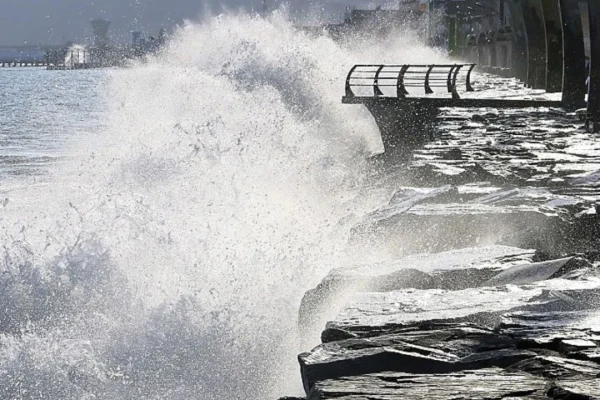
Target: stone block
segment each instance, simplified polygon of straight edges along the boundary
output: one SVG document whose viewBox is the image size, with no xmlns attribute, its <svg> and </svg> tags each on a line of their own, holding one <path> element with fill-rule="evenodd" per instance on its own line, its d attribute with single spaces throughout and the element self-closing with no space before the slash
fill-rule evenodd
<svg viewBox="0 0 600 400">
<path fill-rule="evenodd" d="M 520 285 L 563 277 L 576 271 L 583 270 L 589 271 L 595 268 L 590 262 L 583 258 L 579 257 L 570 257 L 561 259 L 542 262 L 514 266 L 502 272 L 485 282 L 483 286 L 499 286 L 511 284 L 514 285 Z"/>
<path fill-rule="evenodd" d="M 389 372 L 329 380 L 316 384 L 307 400 L 365 400 L 369 399 L 386 400 L 446 400 L 450 399 L 473 400 L 504 400 L 509 399 L 532 400 L 547 400 L 546 393 L 546 382 L 541 378 L 523 373 L 509 373 L 497 368 L 474 371 L 466 371 L 444 374 L 419 374 L 395 373 Z"/>
</svg>

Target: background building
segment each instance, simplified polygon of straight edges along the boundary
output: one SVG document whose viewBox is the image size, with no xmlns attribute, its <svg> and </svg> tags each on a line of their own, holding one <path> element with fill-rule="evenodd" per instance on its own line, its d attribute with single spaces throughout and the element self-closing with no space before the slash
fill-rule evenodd
<svg viewBox="0 0 600 400">
<path fill-rule="evenodd" d="M 99 18 L 91 21 L 91 24 L 94 36 L 94 46 L 104 46 L 108 45 L 109 41 L 109 36 L 108 34 L 110 26 L 110 21 L 103 19 Z"/>
</svg>

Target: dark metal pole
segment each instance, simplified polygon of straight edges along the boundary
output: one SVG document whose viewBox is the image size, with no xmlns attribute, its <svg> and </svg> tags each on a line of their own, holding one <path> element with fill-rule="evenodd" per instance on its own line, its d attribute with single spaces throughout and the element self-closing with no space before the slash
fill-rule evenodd
<svg viewBox="0 0 600 400">
<path fill-rule="evenodd" d="M 560 5 L 563 39 L 563 55 L 564 59 L 563 82 L 563 92 L 562 99 L 564 107 L 573 110 L 585 106 L 585 95 L 587 90 L 585 86 L 585 53 L 582 23 L 582 19 L 579 6 L 579 0 L 558 0 Z"/>
<path fill-rule="evenodd" d="M 527 31 L 526 31 L 522 7 L 518 0 L 509 0 L 508 6 L 509 5 L 511 20 L 510 24 L 512 27 L 512 55 L 511 59 L 512 63 L 511 67 L 515 76 L 524 82 L 527 82 L 528 70 L 528 44 Z"/>
<path fill-rule="evenodd" d="M 588 102 L 588 127 L 592 132 L 600 132 L 600 3 L 595 0 L 593 1 L 588 1 L 589 18 L 590 26 L 590 44 L 591 48 L 590 67 L 590 82 Z"/>
<path fill-rule="evenodd" d="M 547 92 L 553 93 L 562 91 L 563 57 L 563 49 L 560 13 L 559 5 L 556 0 L 542 0 L 546 36 L 547 66 L 547 81 L 546 88 Z"/>
<path fill-rule="evenodd" d="M 523 12 L 528 39 L 528 61 L 529 65 L 528 84 L 531 87 L 537 89 L 546 89 L 547 54 L 546 47 L 546 42 L 544 22 L 544 17 L 542 9 L 541 0 L 524 0 L 523 5 Z"/>
</svg>

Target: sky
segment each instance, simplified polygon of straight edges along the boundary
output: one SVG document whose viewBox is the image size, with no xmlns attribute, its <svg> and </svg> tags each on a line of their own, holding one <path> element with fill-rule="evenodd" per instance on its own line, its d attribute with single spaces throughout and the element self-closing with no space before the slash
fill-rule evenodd
<svg viewBox="0 0 600 400">
<path fill-rule="evenodd" d="M 210 9 L 214 13 L 222 12 L 226 8 L 233 9 L 258 10 L 262 9 L 262 0 L 84 0 L 0 0 L 0 46 L 27 44 L 63 44 L 68 41 L 79 43 L 90 42 L 92 37 L 89 21 L 95 18 L 103 18 L 111 21 L 111 39 L 116 42 L 129 42 L 130 31 L 141 30 L 146 36 L 155 35 L 162 26 L 169 29 L 187 19 L 198 20 Z M 328 16 L 339 15 L 347 5 L 371 7 L 387 1 L 347 0 L 286 0 L 293 13 L 297 16 L 312 10 L 312 14 L 317 10 L 323 9 Z M 272 6 L 280 4 L 283 0 L 266 0 Z"/>
</svg>

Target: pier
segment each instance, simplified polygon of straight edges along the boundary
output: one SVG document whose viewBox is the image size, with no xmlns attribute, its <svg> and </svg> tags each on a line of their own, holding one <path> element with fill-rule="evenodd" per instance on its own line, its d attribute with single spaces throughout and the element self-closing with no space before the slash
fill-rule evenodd
<svg viewBox="0 0 600 400">
<path fill-rule="evenodd" d="M 25 45 L 23 46 L 0 46 L 0 68 L 48 67 L 51 60 L 48 60 L 47 54 L 58 51 L 59 47 L 57 46 L 39 46 Z"/>
<path fill-rule="evenodd" d="M 165 29 L 160 29 L 157 38 L 151 36 L 147 39 L 143 37 L 141 32 L 132 32 L 132 44 L 118 43 L 111 43 L 109 36 L 110 21 L 102 19 L 95 19 L 90 22 L 94 35 L 94 43 L 89 45 L 78 45 L 69 42 L 62 46 L 34 46 L 30 45 L 18 46 L 0 46 L 0 68 L 44 67 L 49 70 L 80 70 L 123 66 L 129 61 L 135 59 L 144 59 L 147 55 L 155 53 L 166 43 L 167 33 Z"/>
<path fill-rule="evenodd" d="M 49 67 L 49 66 L 46 62 L 34 61 L 11 61 L 7 62 L 0 62 L 0 67 L 3 68 L 14 68 L 35 67 Z"/>
<path fill-rule="evenodd" d="M 70 49 L 46 54 L 46 65 L 48 70 L 76 70 L 102 68 L 102 67 L 107 66 L 107 61 L 105 56 L 106 52 L 100 52 L 96 49 L 88 50 L 82 48 Z"/>
</svg>

